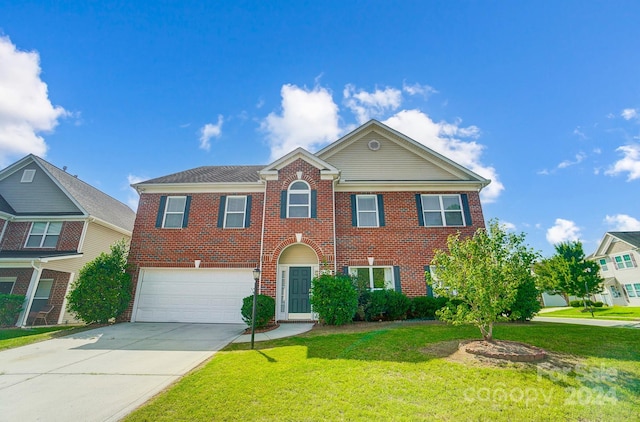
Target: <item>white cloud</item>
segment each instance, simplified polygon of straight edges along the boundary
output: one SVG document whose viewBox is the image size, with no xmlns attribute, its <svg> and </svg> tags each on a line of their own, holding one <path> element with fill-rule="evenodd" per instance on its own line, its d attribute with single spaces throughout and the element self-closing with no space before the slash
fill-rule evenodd
<svg viewBox="0 0 640 422">
<path fill-rule="evenodd" d="M 418 83 L 412 84 L 410 85 L 403 82 L 403 91 L 412 96 L 415 95 L 421 95 L 426 99 L 431 95 L 439 92 L 432 87 L 427 85 L 423 85 Z"/>
<path fill-rule="evenodd" d="M 546 234 L 546 238 L 549 243 L 553 245 L 563 242 L 572 241 L 578 240 L 581 234 L 580 228 L 572 221 L 559 218 L 555 220 L 555 225 L 548 229 Z"/>
<path fill-rule="evenodd" d="M 622 152 L 624 156 L 623 158 L 619 160 L 604 173 L 607 175 L 615 176 L 628 171 L 627 181 L 631 181 L 640 178 L 640 144 L 632 144 L 630 145 L 622 146 L 617 148 L 616 151 Z"/>
<path fill-rule="evenodd" d="M 634 218 L 628 215 L 624 214 L 619 214 L 611 216 L 607 215 L 605 218 L 605 222 L 611 226 L 613 226 L 613 231 L 640 231 L 640 220 Z"/>
<path fill-rule="evenodd" d="M 516 229 L 516 225 L 510 222 L 506 221 L 500 221 L 500 225 L 504 230 L 511 231 L 515 231 Z"/>
<path fill-rule="evenodd" d="M 261 129 L 266 132 L 271 151 L 271 158 L 275 159 L 287 154 L 298 147 L 302 147 L 308 150 L 313 150 L 322 145 L 337 139 L 342 131 L 339 126 L 338 107 L 333 100 L 331 92 L 327 89 L 317 86 L 312 89 L 301 88 L 295 85 L 286 84 L 281 88 L 282 104 L 281 114 L 270 113 L 261 124 Z"/>
<path fill-rule="evenodd" d="M 638 109 L 630 108 L 626 108 L 628 109 L 624 109 L 621 113 L 621 116 L 626 120 L 636 119 L 640 117 L 640 115 L 638 111 Z"/>
<path fill-rule="evenodd" d="M 558 164 L 557 168 L 560 169 L 566 168 L 581 163 L 587 156 L 585 153 L 581 152 L 577 154 L 576 153 L 575 160 L 573 161 L 569 160 L 565 160 Z"/>
<path fill-rule="evenodd" d="M 222 115 L 218 115 L 218 119 L 216 124 L 207 123 L 201 128 L 200 133 L 200 148 L 209 151 L 210 149 L 210 138 L 217 138 L 221 136 L 224 119 Z"/>
<path fill-rule="evenodd" d="M 46 156 L 47 146 L 40 133 L 52 131 L 58 123 L 58 119 L 64 117 L 68 114 L 61 106 L 53 106 L 48 97 L 48 87 L 40 78 L 41 72 L 39 54 L 34 52 L 19 51 L 7 36 L 0 36 L 0 163 L 3 167 L 7 162 L 15 157 L 31 153 L 41 156 Z"/>
<path fill-rule="evenodd" d="M 476 126 L 460 127 L 460 120 L 454 123 L 440 122 L 435 122 L 426 114 L 418 110 L 403 110 L 383 122 L 393 128 L 485 178 L 490 179 L 491 183 L 481 191 L 482 200 L 487 203 L 495 201 L 504 189 L 504 185 L 500 182 L 499 177 L 495 168 L 482 164 L 481 157 L 485 146 L 473 141 L 465 141 L 458 138 L 478 138 L 479 130 Z"/>
<path fill-rule="evenodd" d="M 345 105 L 355 114 L 358 123 L 362 124 L 373 118 L 379 117 L 388 111 L 393 111 L 399 108 L 402 102 L 402 91 L 395 88 L 388 87 L 382 90 L 376 88 L 374 92 L 367 92 L 363 90 L 357 91 L 353 85 L 349 84 L 344 87 L 343 93 Z"/>
</svg>

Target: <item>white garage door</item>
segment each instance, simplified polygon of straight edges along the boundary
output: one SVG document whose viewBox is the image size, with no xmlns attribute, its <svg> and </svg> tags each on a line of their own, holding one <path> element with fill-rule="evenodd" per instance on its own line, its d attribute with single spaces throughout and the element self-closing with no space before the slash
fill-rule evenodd
<svg viewBox="0 0 640 422">
<path fill-rule="evenodd" d="M 184 269 L 176 270 L 142 269 L 140 276 L 138 294 L 133 320 L 140 322 L 188 322 L 211 323 L 242 323 L 241 311 L 242 299 L 252 294 L 254 283 L 251 269 Z"/>
</svg>

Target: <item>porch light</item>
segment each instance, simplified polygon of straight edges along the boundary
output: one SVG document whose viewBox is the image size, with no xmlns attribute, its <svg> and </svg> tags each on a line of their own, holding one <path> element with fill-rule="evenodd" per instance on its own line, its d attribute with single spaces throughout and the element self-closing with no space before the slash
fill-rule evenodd
<svg viewBox="0 0 640 422">
<path fill-rule="evenodd" d="M 253 271 L 253 276 L 255 284 L 254 287 L 253 301 L 252 314 L 251 339 L 251 349 L 254 349 L 255 324 L 257 304 L 258 285 L 260 277 L 261 272 L 259 268 L 255 268 Z"/>
</svg>

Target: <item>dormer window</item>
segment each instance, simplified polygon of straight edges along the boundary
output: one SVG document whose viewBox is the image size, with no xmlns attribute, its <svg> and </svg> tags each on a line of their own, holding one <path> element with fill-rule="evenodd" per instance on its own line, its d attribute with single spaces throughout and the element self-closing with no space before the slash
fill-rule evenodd
<svg viewBox="0 0 640 422">
<path fill-rule="evenodd" d="M 22 175 L 21 182 L 22 183 L 30 183 L 33 181 L 36 171 L 35 169 L 25 169 Z"/>
<path fill-rule="evenodd" d="M 287 213 L 287 218 L 309 218 L 311 209 L 311 190 L 309 186 L 305 181 L 298 180 L 290 184 L 287 195 L 288 196 L 287 201 L 288 206 Z"/>
</svg>

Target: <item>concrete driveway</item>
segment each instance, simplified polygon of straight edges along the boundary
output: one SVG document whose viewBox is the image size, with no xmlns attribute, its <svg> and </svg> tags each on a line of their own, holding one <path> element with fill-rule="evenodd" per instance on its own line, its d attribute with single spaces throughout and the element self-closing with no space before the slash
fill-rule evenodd
<svg viewBox="0 0 640 422">
<path fill-rule="evenodd" d="M 209 358 L 218 350 L 237 338 L 246 326 L 242 324 L 132 323 L 122 323 L 0 352 L 0 421 L 117 421 Z"/>
</svg>

